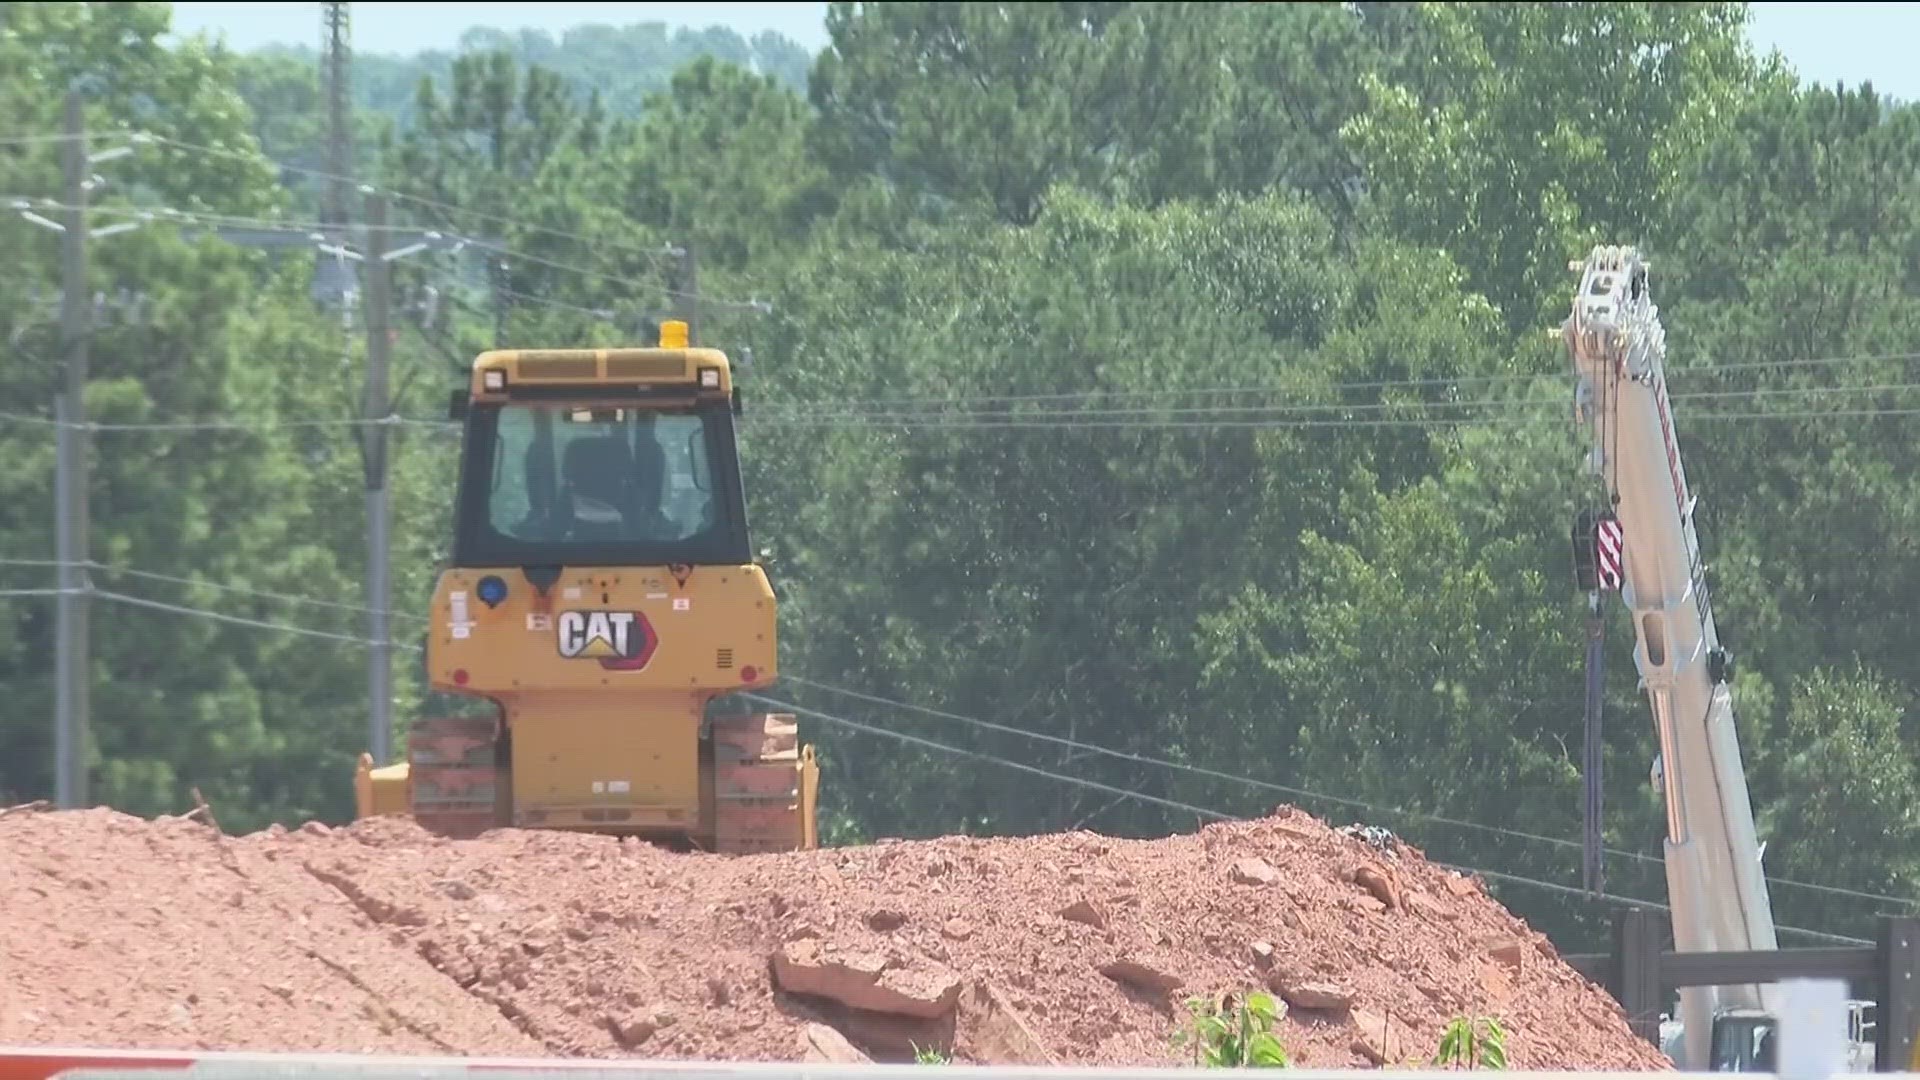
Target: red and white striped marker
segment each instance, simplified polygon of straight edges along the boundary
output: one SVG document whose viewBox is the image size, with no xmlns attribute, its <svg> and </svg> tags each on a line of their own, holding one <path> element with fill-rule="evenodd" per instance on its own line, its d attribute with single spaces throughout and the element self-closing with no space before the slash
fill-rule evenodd
<svg viewBox="0 0 1920 1080">
<path fill-rule="evenodd" d="M 1604 517 L 1596 523 L 1596 548 L 1598 559 L 1598 583 L 1601 590 L 1618 591 L 1623 584 L 1623 527 L 1616 517 Z"/>
</svg>

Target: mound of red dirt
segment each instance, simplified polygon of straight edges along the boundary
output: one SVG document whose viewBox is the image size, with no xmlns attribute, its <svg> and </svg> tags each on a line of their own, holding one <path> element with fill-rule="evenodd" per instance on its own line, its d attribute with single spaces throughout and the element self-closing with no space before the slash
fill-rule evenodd
<svg viewBox="0 0 1920 1080">
<path fill-rule="evenodd" d="M 1450 1016 L 1494 1016 L 1506 1026 L 1513 1069 L 1670 1070 L 1666 1057 L 1631 1034 L 1616 1002 L 1561 962 L 1550 945 L 1464 878 L 1426 863 L 1414 849 L 1348 837 L 1297 811 L 1148 842 L 1078 833 L 1019 839 L 945 839 L 750 857 L 675 854 L 638 841 L 509 830 L 466 841 L 441 840 L 398 818 L 229 838 L 199 822 L 94 811 L 0 814 L 0 1044 L 263 1050 L 796 1060 L 805 1057 L 910 1057 L 915 1047 L 942 1049 L 959 1061 L 1041 1064 L 1177 1064 L 1185 998 L 1267 986 L 1290 1004 L 1279 1035 L 1297 1065 L 1328 1067 L 1424 1064 Z"/>
</svg>

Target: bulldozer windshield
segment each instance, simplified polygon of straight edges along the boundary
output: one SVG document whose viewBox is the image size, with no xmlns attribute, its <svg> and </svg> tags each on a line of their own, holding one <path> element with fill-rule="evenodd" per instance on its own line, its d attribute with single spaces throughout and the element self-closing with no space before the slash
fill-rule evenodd
<svg viewBox="0 0 1920 1080">
<path fill-rule="evenodd" d="M 475 406 L 468 415 L 454 562 L 464 566 L 541 565 L 739 565 L 751 561 L 730 412 L 725 405 L 679 411 L 662 411 L 621 406 L 512 404 Z"/>
</svg>

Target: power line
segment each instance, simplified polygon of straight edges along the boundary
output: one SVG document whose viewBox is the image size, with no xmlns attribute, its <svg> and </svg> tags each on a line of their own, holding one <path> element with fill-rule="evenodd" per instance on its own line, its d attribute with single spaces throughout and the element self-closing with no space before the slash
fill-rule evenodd
<svg viewBox="0 0 1920 1080">
<path fill-rule="evenodd" d="M 744 698 L 867 734 L 878 735 L 941 752 L 971 758 L 1045 778 L 1185 812 L 1213 820 L 1244 820 L 1217 810 L 1052 771 L 987 754 L 865 724 L 758 694 L 743 694 Z M 88 589 L 98 598 L 177 615 L 205 618 L 250 629 L 297 634 L 357 645 L 374 645 L 370 639 L 291 625 L 244 618 L 214 611 L 160 602 L 109 591 Z M 1584 898 L 1670 910 L 1667 905 L 1631 897 L 1589 891 L 1544 880 L 1435 861 L 1440 866 L 1525 886 L 1545 889 Z M 1865 940 L 1783 925 L 1778 930 L 1849 944 L 1872 944 Z M 61 590 L 18 590 L 0 595 L 57 595 Z M 1306 792 L 1300 793 L 1363 806 L 1369 804 Z M 421 647 L 391 642 L 391 646 L 418 653 Z M 826 686 L 790 676 L 785 677 L 806 685 Z M 1060 740 L 1010 728 L 1015 733 Z M 1080 744 L 1098 752 L 1104 749 Z M 1148 763 L 1169 764 L 1142 759 Z"/>
<path fill-rule="evenodd" d="M 1344 806 L 1513 838 L 1578 849 L 1584 846 L 1577 841 L 1456 818 L 1427 811 L 1416 811 L 1277 783 L 1167 759 L 1112 748 L 855 691 L 788 674 L 781 675 L 787 681 L 890 708 L 914 712 L 983 729 L 1026 738 L 1135 763 L 1176 770 L 1287 796 L 1316 799 Z M 1920 901 L 1768 876 L 1769 883 L 1874 901 L 1920 906 Z M 1664 866 L 1663 858 L 1638 852 L 1608 848 L 1606 853 Z"/>
<path fill-rule="evenodd" d="M 369 638 L 296 625 L 259 620 L 207 609 L 168 603 L 122 593 L 85 586 L 81 590 L 94 598 L 176 615 L 196 617 L 251 629 L 293 634 L 364 646 L 380 644 Z M 15 590 L 0 592 L 0 596 L 27 596 L 62 595 L 66 590 L 57 589 L 43 590 Z M 389 647 L 417 653 L 423 651 L 420 646 L 399 642 L 386 642 Z"/>
<path fill-rule="evenodd" d="M 1155 796 L 998 757 L 851 720 L 762 695 L 749 693 L 741 696 L 782 711 L 808 717 L 865 734 L 880 736 L 955 756 L 966 757 L 1059 782 L 1159 805 L 1216 821 L 1247 820 L 1218 810 Z M 1581 888 L 1509 873 L 1428 859 L 1429 864 L 1523 886 L 1547 890 L 1584 899 L 1670 911 L 1669 905 L 1616 894 L 1591 892 Z M 1873 945 L 1872 941 L 1796 927 L 1776 926 L 1777 930 L 1850 945 Z"/>
<path fill-rule="evenodd" d="M 325 239 L 334 227 L 324 222 L 223 213 L 209 210 L 182 210 L 167 206 L 143 207 L 103 205 L 89 207 L 90 212 L 146 222 L 228 226 L 237 226 L 260 230 L 313 236 L 317 239 Z M 10 204 L 16 210 L 32 207 L 64 211 L 72 208 L 56 199 L 42 197 L 0 196 L 0 203 Z M 403 225 L 368 225 L 363 223 L 353 227 L 356 232 L 411 233 L 431 231 Z"/>
<path fill-rule="evenodd" d="M 63 132 L 46 132 L 32 134 L 0 136 L 0 146 L 33 145 L 68 142 L 86 136 Z"/>
<path fill-rule="evenodd" d="M 1256 416 L 1269 413 L 1366 412 L 1406 409 L 1426 411 L 1456 409 L 1567 409 L 1566 398 L 1512 400 L 1484 397 L 1449 401 L 1304 402 L 1287 404 L 1181 405 L 1128 408 L 1097 407 L 1037 410 L 989 409 L 885 411 L 865 408 L 862 402 L 850 401 L 837 405 L 777 401 L 762 403 L 762 413 L 807 412 L 820 419 L 874 419 L 885 422 L 929 418 L 1042 420 L 1060 418 L 1121 418 L 1137 416 Z M 1886 392 L 1920 390 L 1920 382 L 1850 386 L 1764 387 L 1671 393 L 1668 398 L 1675 401 L 1802 395 Z M 1276 388 L 1262 393 L 1286 393 Z M 1352 389 L 1336 385 L 1328 390 Z"/>
<path fill-rule="evenodd" d="M 166 613 L 203 618 L 248 628 L 309 636 L 351 644 L 369 646 L 381 645 L 413 652 L 421 651 L 419 646 L 393 642 L 377 642 L 368 638 L 287 624 L 262 621 L 199 608 L 171 604 L 104 590 L 88 589 L 91 595 L 110 601 L 132 605 Z"/>
<path fill-rule="evenodd" d="M 1390 418 L 1310 417 L 1299 419 L 1265 417 L 1247 420 L 1070 420 L 1065 418 L 1107 415 L 1095 409 L 1083 413 L 1013 414 L 1006 420 L 991 414 L 954 414 L 746 416 L 741 421 L 742 430 L 756 426 L 858 429 L 994 430 L 1151 429 L 1282 429 L 1305 428 L 1358 429 L 1386 427 L 1435 428 L 1481 425 L 1523 425 L 1543 419 L 1542 415 L 1512 416 L 1514 407 L 1560 406 L 1565 403 L 1536 401 L 1506 402 L 1489 399 L 1452 403 L 1356 404 L 1318 403 L 1271 407 L 1275 412 L 1391 408 L 1425 409 L 1461 407 L 1509 410 L 1504 413 L 1466 416 Z M 454 422 L 390 415 L 382 418 L 272 419 L 253 421 L 206 419 L 112 423 L 77 421 L 66 426 L 97 432 L 267 430 L 279 428 L 401 425 L 458 428 Z M 1758 411 L 1709 410 L 1689 412 L 1687 421 L 1896 417 L 1920 414 L 1920 406 L 1845 409 L 1805 409 Z M 1718 398 L 1920 389 L 1920 384 L 1852 387 L 1756 388 L 1702 394 Z M 1189 414 L 1237 414 L 1261 407 L 1231 406 L 1218 409 L 1128 410 L 1122 414 L 1170 411 Z M 16 413 L 0 413 L 0 421 L 58 427 L 63 423 L 55 418 Z M 769 409 L 797 409 L 798 405 L 771 402 Z"/>
<path fill-rule="evenodd" d="M 552 228 L 412 194 L 357 177 L 336 175 L 327 171 L 285 163 L 264 155 L 202 145 L 164 136 L 150 136 L 151 141 L 189 152 L 273 165 L 282 171 L 333 181 L 339 181 L 384 194 L 395 200 L 448 213 L 466 215 L 476 220 L 521 231 L 551 236 L 602 249 L 637 254 L 653 260 L 664 260 L 673 256 L 673 245 L 642 246 L 586 236 L 582 234 Z"/>
<path fill-rule="evenodd" d="M 137 130 L 120 130 L 98 134 L 127 138 L 133 145 L 157 145 L 192 154 L 271 166 L 280 172 L 301 175 L 370 193 L 383 195 L 394 200 L 505 226 L 522 231 L 547 235 L 609 250 L 617 250 L 660 261 L 676 253 L 672 245 L 638 246 L 556 229 L 408 193 L 340 172 L 302 166 L 272 158 L 263 153 L 194 143 L 172 137 Z M 75 137 L 60 132 L 8 137 L 0 145 L 66 141 Z M 318 222 L 313 228 L 331 233 L 335 227 Z"/>
<path fill-rule="evenodd" d="M 307 428 L 365 427 L 423 423 L 441 424 L 446 422 L 415 420 L 401 417 L 305 419 L 274 418 L 260 421 L 240 421 L 217 419 L 115 423 L 103 423 L 95 421 L 64 422 L 57 419 L 16 413 L 0 413 L 0 421 L 105 433 L 124 432 L 258 431 Z"/>
<path fill-rule="evenodd" d="M 90 560 L 79 564 L 81 568 L 107 574 L 191 587 L 203 587 L 222 592 L 279 602 L 366 614 L 370 609 L 359 605 L 264 590 L 214 581 L 171 575 L 114 564 L 108 564 Z M 0 566 L 10 566 L 57 569 L 63 565 L 59 560 L 43 560 L 0 558 Z M 387 616 L 426 621 L 426 617 L 410 612 L 389 609 Z"/>
<path fill-rule="evenodd" d="M 1485 415 L 1466 417 L 1386 419 L 1357 419 L 1347 418 L 1305 419 L 1207 420 L 1048 421 L 903 418 L 892 420 L 876 418 L 747 418 L 741 428 L 755 427 L 902 432 L 1026 431 L 1117 431 L 1180 430 L 1195 431 L 1244 430 L 1249 431 L 1394 429 L 1435 430 L 1478 427 L 1519 427 L 1540 421 L 1544 416 Z M 1920 407 L 1837 410 L 1761 411 L 1695 411 L 1688 414 L 1684 423 L 1769 420 L 1890 418 L 1920 415 Z"/>
<path fill-rule="evenodd" d="M 1155 400 L 1192 396 L 1248 396 L 1286 389 L 1259 385 L 1236 385 L 1219 387 L 1147 389 L 1095 389 L 1019 395 L 993 395 L 943 398 L 881 398 L 861 400 L 864 405 L 918 405 L 983 403 L 1032 403 L 1076 400 L 1088 397 Z M 1298 388 L 1312 390 L 1356 390 L 1421 387 L 1445 387 L 1463 384 L 1511 384 L 1543 381 L 1547 376 L 1542 372 L 1410 377 L 1342 382 Z M 1838 365 L 1852 363 L 1902 362 L 1920 360 L 1920 352 L 1799 358 L 1779 361 L 1752 361 L 1702 365 L 1689 364 L 1680 370 L 1688 374 L 1717 374 L 1723 372 Z M 845 398 L 794 403 L 803 407 L 829 408 L 847 403 Z"/>
<path fill-rule="evenodd" d="M 453 214 L 461 214 L 520 231 L 544 234 L 572 241 L 593 250 L 614 250 L 643 256 L 661 268 L 664 260 L 684 257 L 684 245 L 668 244 L 643 248 L 538 225 L 382 187 L 355 177 L 281 162 L 261 154 L 207 146 L 143 132 L 129 132 L 128 137 L 136 143 L 161 145 L 192 153 L 269 164 L 280 170 L 328 180 L 333 190 L 351 184 L 364 192 Z M 566 264 L 469 238 L 469 244 L 516 260 L 603 279 L 622 286 L 645 288 L 628 279 Z M 660 290 L 668 295 L 719 307 L 770 313 L 771 304 L 756 299 L 740 301 L 716 299 L 669 287 Z M 329 233 L 336 227 L 323 223 L 289 223 L 263 219 L 250 219 L 262 228 L 294 228 Z M 156 213 L 183 219 L 211 219 L 215 216 L 165 208 L 154 211 L 130 211 L 134 213 Z M 227 224 L 249 220 L 222 214 Z M 12 201 L 50 204 L 50 200 L 24 200 L 16 198 Z"/>
<path fill-rule="evenodd" d="M 441 230 L 430 230 L 392 225 L 376 225 L 372 231 L 402 234 L 429 234 L 458 250 L 469 247 L 516 262 L 529 263 L 561 272 L 594 278 L 631 291 L 660 293 L 668 296 L 694 299 L 694 293 L 556 260 L 507 247 L 497 242 Z M 285 220 L 184 210 L 172 207 L 130 208 L 94 207 L 92 211 L 114 213 L 144 222 L 167 222 L 215 228 L 250 229 L 311 237 L 316 246 L 324 247 L 324 234 L 330 227 L 320 222 L 290 222 Z M 756 299 L 736 300 L 698 295 L 701 305 L 766 314 L 772 311 L 771 303 Z M 0 202 L 22 210 L 32 205 L 55 210 L 67 208 L 61 201 L 37 197 L 0 196 Z"/>
</svg>

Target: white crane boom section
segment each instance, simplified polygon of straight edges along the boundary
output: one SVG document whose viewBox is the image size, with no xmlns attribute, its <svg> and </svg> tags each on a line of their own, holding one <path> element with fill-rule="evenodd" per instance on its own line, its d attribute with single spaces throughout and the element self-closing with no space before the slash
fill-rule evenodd
<svg viewBox="0 0 1920 1080">
<path fill-rule="evenodd" d="M 1666 823 L 1665 861 L 1676 951 L 1765 951 L 1778 946 L 1734 720 L 1726 659 L 1717 639 L 1693 519 L 1695 499 L 1687 487 L 1664 378 L 1665 336 L 1648 287 L 1647 263 L 1632 247 L 1596 247 L 1586 262 L 1572 264 L 1583 276 L 1562 335 L 1579 378 L 1578 411 L 1594 432 L 1594 463 L 1605 477 L 1622 538 L 1620 595 L 1632 614 L 1636 637 L 1635 661 L 1652 706 L 1662 766 Z M 1687 988 L 1681 993 L 1687 1069 L 1706 1070 L 1714 1013 L 1729 1007 L 1773 1008 L 1771 986 Z"/>
</svg>

